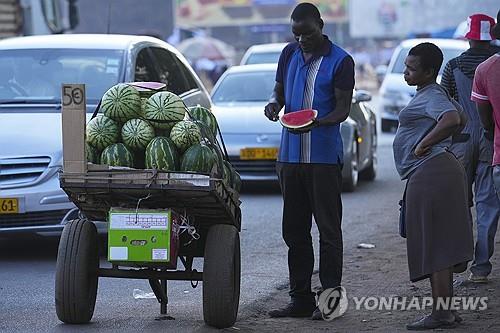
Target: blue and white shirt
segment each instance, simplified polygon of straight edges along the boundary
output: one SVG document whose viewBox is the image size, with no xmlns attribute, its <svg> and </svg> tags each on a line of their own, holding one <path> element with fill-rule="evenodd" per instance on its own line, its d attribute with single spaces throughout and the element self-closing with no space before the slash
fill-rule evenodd
<svg viewBox="0 0 500 333">
<path fill-rule="evenodd" d="M 318 119 L 325 117 L 329 112 L 335 112 L 336 103 L 335 96 L 335 88 L 351 91 L 354 87 L 354 63 L 351 56 L 341 48 L 335 45 L 326 36 L 323 45 L 318 53 L 313 55 L 306 63 L 298 42 L 288 44 L 281 53 L 276 76 L 276 81 L 283 84 L 285 96 L 285 113 L 311 108 L 318 111 Z M 283 127 L 278 161 L 286 163 L 310 163 L 343 164 L 343 145 L 340 133 L 340 124 L 316 127 L 307 133 L 301 134 L 293 134 Z"/>
</svg>

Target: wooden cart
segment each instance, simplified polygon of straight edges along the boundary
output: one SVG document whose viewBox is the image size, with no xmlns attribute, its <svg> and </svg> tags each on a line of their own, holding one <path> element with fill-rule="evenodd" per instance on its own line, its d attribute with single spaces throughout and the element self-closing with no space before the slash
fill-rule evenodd
<svg viewBox="0 0 500 333">
<path fill-rule="evenodd" d="M 236 320 L 238 310 L 240 287 L 240 251 L 239 232 L 241 228 L 241 214 L 238 194 L 224 185 L 222 181 L 203 174 L 162 172 L 156 170 L 108 169 L 101 170 L 89 170 L 84 173 L 60 173 L 60 185 L 81 211 L 80 217 L 66 224 L 61 237 L 57 260 L 55 294 L 57 315 L 61 321 L 68 323 L 85 323 L 91 320 L 95 304 L 99 277 L 147 279 L 161 306 L 160 314 L 167 315 L 167 280 L 203 281 L 203 313 L 205 322 L 212 327 L 223 328 L 232 326 Z M 100 267 L 99 261 L 97 231 L 93 221 L 106 221 L 111 207 L 133 209 L 139 207 L 144 208 L 171 208 L 186 215 L 188 221 L 187 232 L 181 233 L 179 240 L 178 258 L 184 269 L 163 267 L 159 265 L 124 266 L 113 264 L 111 268 Z M 199 272 L 193 268 L 193 259 L 197 257 L 203 257 L 203 271 Z"/>
</svg>

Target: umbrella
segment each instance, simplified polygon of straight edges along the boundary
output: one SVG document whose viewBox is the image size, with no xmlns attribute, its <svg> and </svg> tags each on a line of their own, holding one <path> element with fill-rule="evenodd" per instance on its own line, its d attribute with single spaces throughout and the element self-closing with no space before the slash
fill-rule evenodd
<svg viewBox="0 0 500 333">
<path fill-rule="evenodd" d="M 232 61 L 235 54 L 234 48 L 231 46 L 217 39 L 209 37 L 195 37 L 184 40 L 176 47 L 185 57 L 191 61 L 195 61 L 199 59 L 220 60 L 227 60 Z"/>
</svg>

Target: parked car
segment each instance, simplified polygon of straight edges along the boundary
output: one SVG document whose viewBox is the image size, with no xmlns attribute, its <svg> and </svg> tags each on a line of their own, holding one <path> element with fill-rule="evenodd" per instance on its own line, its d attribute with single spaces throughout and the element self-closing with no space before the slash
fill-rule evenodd
<svg viewBox="0 0 500 333">
<path fill-rule="evenodd" d="M 277 64 L 282 51 L 287 44 L 285 43 L 270 43 L 268 44 L 264 44 L 254 45 L 247 49 L 241 60 L 240 65 L 257 64 L 272 63 Z"/>
<path fill-rule="evenodd" d="M 156 38 L 141 36 L 113 35 L 84 35 L 73 34 L 11 38 L 0 42 L 0 233 L 13 232 L 25 232 L 52 235 L 60 234 L 65 223 L 77 215 L 78 211 L 59 186 L 58 173 L 62 165 L 61 124 L 61 111 L 60 92 L 62 83 L 85 83 L 88 117 L 95 109 L 105 90 L 120 82 L 141 81 L 158 81 L 166 83 L 169 90 L 181 96 L 187 106 L 196 105 L 211 107 L 210 96 L 186 60 L 176 49 Z M 102 229 L 105 225 L 97 225 Z"/>
<path fill-rule="evenodd" d="M 435 44 L 442 50 L 444 57 L 443 63 L 438 76 L 438 83 L 441 78 L 441 75 L 445 65 L 449 60 L 459 55 L 470 47 L 467 42 L 462 40 L 442 39 L 410 39 L 401 42 L 394 52 L 379 90 L 380 102 L 381 128 L 383 132 L 393 131 L 397 129 L 399 112 L 404 108 L 415 94 L 416 88 L 412 86 L 408 86 L 404 79 L 403 73 L 405 68 L 404 61 L 410 49 L 420 43 L 425 42 L 430 42 Z"/>
<path fill-rule="evenodd" d="M 217 118 L 230 160 L 240 174 L 243 181 L 273 181 L 277 180 L 275 168 L 276 158 L 280 142 L 282 127 L 279 122 L 271 122 L 264 115 L 263 111 L 275 84 L 277 64 L 259 64 L 255 65 L 236 66 L 227 70 L 217 82 L 212 92 L 213 111 Z M 377 166 L 376 153 L 377 137 L 375 115 L 365 102 L 370 100 L 371 96 L 366 92 L 359 91 L 354 94 L 350 115 L 346 121 L 341 124 L 341 131 L 344 147 L 344 156 L 343 181 L 345 190 L 352 191 L 356 188 L 358 181 L 358 176 L 370 180 L 375 179 Z"/>
</svg>

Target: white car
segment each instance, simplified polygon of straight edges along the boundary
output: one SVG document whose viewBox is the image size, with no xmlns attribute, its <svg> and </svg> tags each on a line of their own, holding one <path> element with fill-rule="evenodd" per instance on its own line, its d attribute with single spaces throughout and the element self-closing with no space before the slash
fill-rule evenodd
<svg viewBox="0 0 500 333">
<path fill-rule="evenodd" d="M 271 122 L 264 115 L 264 108 L 274 87 L 277 63 L 236 66 L 232 67 L 225 72 L 217 82 L 212 92 L 213 111 L 217 119 L 231 163 L 239 173 L 244 182 L 269 182 L 278 180 L 275 169 L 277 153 L 281 142 L 282 127 L 279 122 Z M 341 125 L 340 130 L 344 146 L 343 187 L 344 191 L 355 191 L 359 179 L 374 180 L 377 166 L 376 151 L 377 144 L 376 121 L 375 115 L 365 102 L 371 99 L 369 93 L 361 91 L 355 91 L 353 98 L 350 115 Z"/>
<path fill-rule="evenodd" d="M 420 43 L 427 42 L 435 43 L 442 51 L 444 56 L 443 63 L 438 76 L 438 82 L 440 81 L 441 75 L 445 65 L 451 59 L 456 57 L 469 48 L 468 42 L 462 40 L 444 39 L 410 39 L 404 41 L 395 49 L 379 91 L 380 100 L 381 128 L 383 132 L 387 132 L 395 130 L 398 125 L 398 117 L 399 113 L 408 103 L 415 94 L 416 88 L 412 86 L 408 86 L 404 79 L 403 73 L 405 68 L 404 61 L 410 49 Z"/>
<path fill-rule="evenodd" d="M 58 172 L 62 166 L 61 115 L 61 83 L 86 83 L 87 110 L 89 119 L 103 94 L 108 88 L 120 82 L 143 81 L 159 81 L 167 84 L 167 89 L 179 95 L 188 106 L 200 105 L 211 108 L 210 97 L 201 82 L 183 56 L 174 48 L 159 39 L 143 36 L 111 35 L 88 35 L 70 34 L 13 38 L 0 41 L 0 233 L 25 232 L 46 235 L 59 235 L 66 221 L 73 219 L 79 212 L 59 185 Z M 105 225 L 98 225 L 101 231 Z"/>
<path fill-rule="evenodd" d="M 272 43 L 268 44 L 253 45 L 247 50 L 241 60 L 240 65 L 259 64 L 263 64 L 272 63 L 277 64 L 281 53 L 287 43 Z"/>
</svg>

